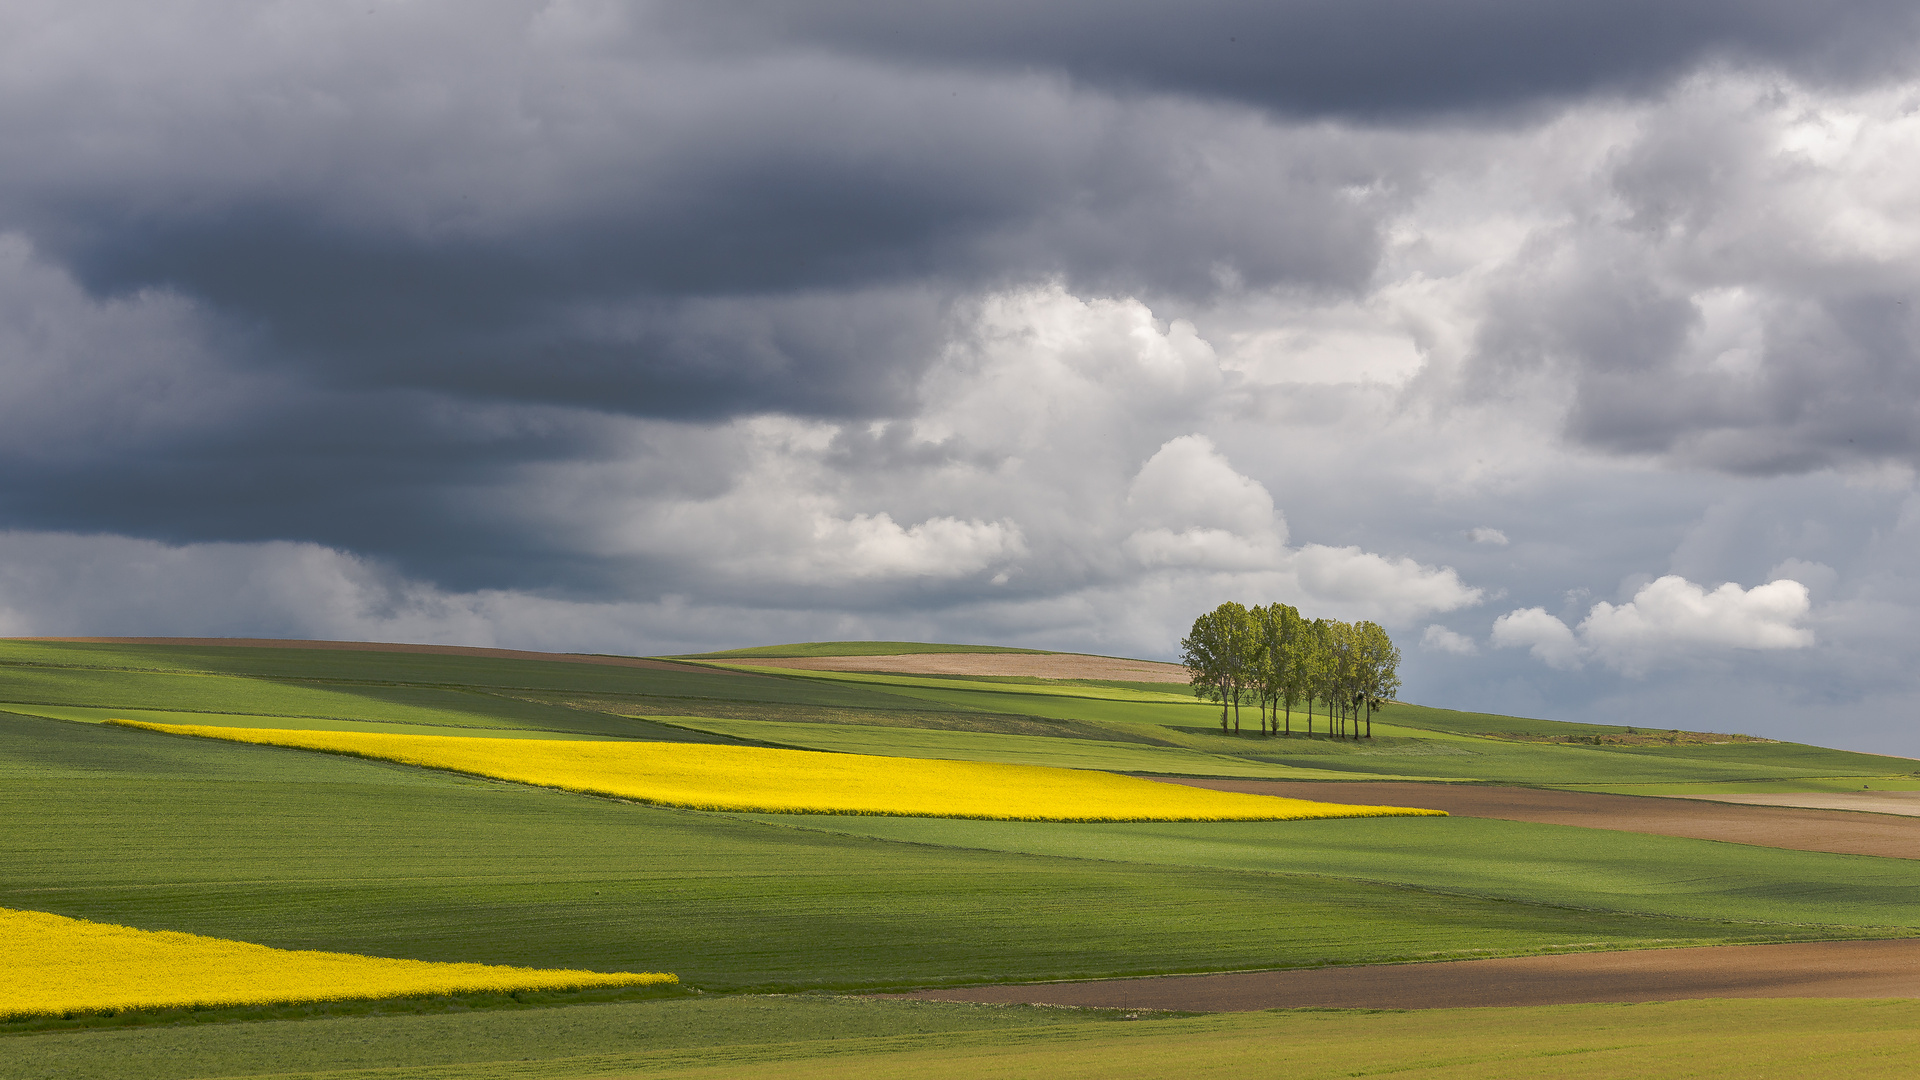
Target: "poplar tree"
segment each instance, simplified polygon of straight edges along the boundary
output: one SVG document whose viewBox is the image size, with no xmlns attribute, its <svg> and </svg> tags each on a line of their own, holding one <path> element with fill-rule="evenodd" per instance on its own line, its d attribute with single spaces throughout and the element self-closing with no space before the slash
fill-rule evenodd
<svg viewBox="0 0 1920 1080">
<path fill-rule="evenodd" d="M 1396 670 L 1401 656 L 1385 629 L 1367 620 L 1351 624 L 1324 618 L 1306 620 L 1294 607 L 1276 602 L 1251 608 L 1230 601 L 1198 617 L 1180 646 L 1195 697 L 1222 704 L 1222 733 L 1239 734 L 1242 698 L 1251 693 L 1260 711 L 1262 734 L 1291 733 L 1292 711 L 1299 704 L 1306 708 L 1305 734 L 1312 737 L 1315 701 L 1325 704 L 1328 737 L 1371 738 L 1371 716 L 1395 695 L 1401 684 Z"/>
<path fill-rule="evenodd" d="M 1224 732 L 1227 724 L 1227 673 L 1229 665 L 1226 658 L 1227 642 L 1220 626 L 1220 620 L 1217 611 L 1205 613 L 1196 618 L 1188 635 L 1181 640 L 1181 662 L 1190 672 L 1190 686 L 1195 696 L 1204 700 L 1220 702 L 1223 707 L 1221 724 Z"/>
<path fill-rule="evenodd" d="M 1272 720 L 1265 728 L 1271 732 L 1280 729 L 1279 715 L 1284 707 L 1286 735 L 1291 736 L 1291 711 L 1301 695 L 1301 669 L 1306 650 L 1304 621 L 1296 608 L 1276 602 L 1254 610 L 1259 629 L 1261 658 L 1259 670 L 1263 705 L 1271 712 Z"/>
<path fill-rule="evenodd" d="M 1188 636 L 1181 641 L 1182 663 L 1191 671 L 1190 684 L 1196 696 L 1222 704 L 1222 731 L 1227 733 L 1229 709 L 1232 714 L 1232 732 L 1239 732 L 1239 710 L 1243 693 L 1251 686 L 1250 677 L 1257 665 L 1256 653 L 1259 637 L 1252 614 L 1240 603 L 1228 602 L 1196 619 Z"/>
<path fill-rule="evenodd" d="M 1402 656 L 1383 627 L 1369 621 L 1363 621 L 1355 625 L 1353 635 L 1356 671 L 1358 675 L 1358 699 L 1366 709 L 1367 737 L 1371 737 L 1371 715 L 1396 694 L 1401 684 L 1396 670 Z"/>
</svg>

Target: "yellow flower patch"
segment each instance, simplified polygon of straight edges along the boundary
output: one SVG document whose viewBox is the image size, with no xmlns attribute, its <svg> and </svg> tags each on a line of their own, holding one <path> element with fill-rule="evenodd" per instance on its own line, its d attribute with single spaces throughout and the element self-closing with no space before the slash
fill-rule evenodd
<svg viewBox="0 0 1920 1080">
<path fill-rule="evenodd" d="M 292 951 L 179 932 L 154 932 L 36 912 L 0 908 L 0 956 L 5 956 L 8 977 L 0 989 L 0 1016 L 9 1018 L 136 1009 L 225 1006 L 678 983 L 676 975 L 657 973 L 609 973 L 395 959 L 316 951 Z"/>
<path fill-rule="evenodd" d="M 328 731 L 235 728 L 110 721 L 128 726 L 171 733 L 354 755 L 681 808 L 722 811 L 910 816 L 1043 821 L 1213 821 L 1440 815 L 1436 810 L 1338 804 L 1208 790 L 1091 771 L 1029 765 L 920 759 L 699 744 L 473 738 Z"/>
</svg>

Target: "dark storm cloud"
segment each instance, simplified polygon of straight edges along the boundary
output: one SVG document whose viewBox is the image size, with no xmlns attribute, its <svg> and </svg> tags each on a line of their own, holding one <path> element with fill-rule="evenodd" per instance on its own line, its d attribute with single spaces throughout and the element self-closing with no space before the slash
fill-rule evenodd
<svg viewBox="0 0 1920 1080">
<path fill-rule="evenodd" d="M 17 96 L 8 132 L 17 162 L 0 175 L 0 211 L 98 295 L 170 288 L 260 337 L 252 362 L 301 368 L 326 385 L 417 388 L 474 397 L 579 405 L 644 416 L 709 418 L 773 410 L 820 416 L 886 416 L 909 408 L 912 381 L 936 350 L 946 304 L 993 285 L 1062 276 L 1076 288 L 1195 300 L 1225 287 L 1358 288 L 1373 270 L 1381 218 L 1419 178 L 1410 163 L 1238 113 L 1072 89 L 1072 83 L 1215 96 L 1288 113 L 1352 115 L 1491 108 L 1658 82 L 1714 56 L 1823 72 L 1871 72 L 1907 46 L 1912 15 L 1908 5 L 1413 3 L 1042 5 L 701 4 L 599 9 L 585 28 L 555 30 L 556 10 L 529 4 L 484 5 L 454 34 L 451 9 L 378 10 L 386 24 L 309 14 L 300 39 L 257 19 L 204 12 L 204 44 L 179 33 L 152 47 L 101 28 L 102 53 L 127 53 L 99 90 L 61 71 Z"/>
<path fill-rule="evenodd" d="M 983 294 L 1056 280 L 1078 296 L 1142 297 L 1162 321 L 1250 291 L 1365 300 L 1393 227 L 1447 160 L 1463 116 L 1515 121 L 1580 95 L 1649 92 L 1722 59 L 1827 80 L 1870 78 L 1908 54 L 1913 19 L 1908 5 L 1427 3 L 845 5 L 434 3 L 355 5 L 73 5 L 1 12 L 0 229 L 26 268 L 8 317 L 0 527 L 101 531 L 170 541 L 300 539 L 370 555 L 434 583 L 654 595 L 686 585 L 711 548 L 666 557 L 605 541 L 598 508 L 709 498 L 739 478 L 738 446 L 693 431 L 750 416 L 900 421 L 926 409 L 920 383 Z M 1698 319 L 1689 292 L 1654 274 L 1634 239 L 1711 222 L 1722 143 L 1681 132 L 1621 166 L 1615 188 L 1637 215 L 1611 246 L 1573 237 L 1576 254 L 1544 275 L 1516 269 L 1507 306 L 1490 318 L 1480 362 L 1521 371 L 1551 351 L 1581 388 L 1568 433 L 1608 452 L 1685 453 L 1701 424 L 1762 445 L 1782 426 L 1813 430 L 1764 467 L 1806 467 L 1859 425 L 1855 396 L 1901 391 L 1902 325 L 1854 289 L 1769 309 L 1781 371 L 1767 397 L 1692 379 L 1678 353 Z M 904 492 L 941 467 L 986 469 L 992 454 L 849 424 L 822 454 L 829 468 L 790 480 L 766 463 L 764 502 L 798 491 L 768 548 L 839 535 L 848 551 L 893 551 L 904 576 L 941 542 L 990 573 L 995 527 L 1033 510 L 835 496 L 891 471 Z M 712 590 L 814 597 L 841 567 L 754 561 L 747 552 L 705 580 Z M 1138 426 L 1151 444 L 1186 433 L 1141 423 L 1158 390 L 1123 417 L 1098 415 L 1068 456 L 1094 454 L 1106 427 Z M 1809 365 L 1840 341 L 1861 376 L 1817 394 Z M 557 463 L 620 475 L 572 479 L 575 502 L 545 511 Z M 947 597 L 975 586 L 951 578 L 886 588 Z M 635 419 L 685 424 L 657 446 L 634 434 Z M 1874 446 L 1903 446 L 1891 395 Z M 1699 451 L 1717 466 L 1751 468 L 1756 451 Z M 718 516 L 705 526 L 716 544 L 745 526 Z M 1115 484 L 1152 452 L 1127 445 Z M 683 527 L 670 506 L 649 527 Z"/>
<path fill-rule="evenodd" d="M 498 120 L 506 136 L 481 138 L 433 108 L 397 134 L 376 89 L 324 82 L 339 108 L 366 113 L 366 130 L 245 105 L 261 88 L 236 74 L 230 116 L 162 115 L 181 137 L 116 144 L 126 118 L 112 109 L 64 117 L 62 128 L 21 132 L 39 163 L 6 192 L 13 224 L 101 296 L 160 286 L 192 298 L 263 338 L 267 361 L 323 372 L 326 380 L 598 407 L 637 415 L 710 417 L 772 409 L 816 415 L 882 415 L 907 404 L 902 392 L 931 354 L 945 301 L 995 283 L 1062 275 L 1091 288 L 1206 295 L 1222 283 L 1357 286 L 1370 271 L 1382 192 L 1357 200 L 1350 192 L 1381 184 L 1384 165 L 1328 145 L 1288 147 L 1256 118 L 1150 103 L 1126 106 L 1073 94 L 1048 79 L 932 76 L 813 60 L 680 59 L 662 75 L 640 54 L 569 69 L 566 57 L 518 55 L 473 58 L 545 65 Z M 253 154 L 284 162 L 259 172 L 242 145 L 189 151 L 208 122 L 252 131 Z M 76 160 L 74 176 L 51 167 L 90 126 L 120 161 Z M 483 95 L 455 71 L 441 93 Z"/>
<path fill-rule="evenodd" d="M 1444 112 L 1496 109 L 1593 93 L 1646 91 L 1704 62 L 1753 63 L 1824 81 L 1854 82 L 1910 59 L 1920 12 L 1899 0 L 1621 0 L 1611 3 L 1556 0 L 1174 0 L 1033 3 L 1020 0 L 932 0 L 908 5 L 842 0 L 797 4 L 768 0 L 701 0 L 668 5 L 671 26 L 712 45 L 793 41 L 901 61 L 1057 71 L 1098 86 L 1231 98 L 1292 114 L 1404 119 Z"/>
<path fill-rule="evenodd" d="M 297 538 L 345 550 L 380 553 L 401 568 L 465 587 L 550 583 L 566 574 L 552 560 L 550 541 L 525 528 L 475 527 L 489 516 L 474 496 L 498 489 L 501 478 L 532 465 L 606 454 L 611 440 L 602 417 L 556 409 L 495 409 L 413 393 L 350 395 L 275 386 L 247 397 L 236 414 L 200 428 L 146 439 L 136 450 L 101 453 L 89 445 L 42 445 L 36 455 L 11 455 L 0 497 L 0 516 L 9 527 L 135 535 L 176 543 Z"/>
<path fill-rule="evenodd" d="M 1579 444 L 1609 453 L 1650 456 L 1685 466 L 1764 476 L 1893 462 L 1920 468 L 1920 280 L 1908 247 L 1907 186 L 1882 170 L 1909 145 L 1898 103 L 1819 104 L 1768 85 L 1734 81 L 1646 115 L 1633 137 L 1615 149 L 1582 205 L 1532 236 L 1524 251 L 1499 272 L 1468 372 L 1476 393 L 1493 394 L 1528 372 L 1555 371 L 1569 387 L 1563 432 Z"/>
</svg>

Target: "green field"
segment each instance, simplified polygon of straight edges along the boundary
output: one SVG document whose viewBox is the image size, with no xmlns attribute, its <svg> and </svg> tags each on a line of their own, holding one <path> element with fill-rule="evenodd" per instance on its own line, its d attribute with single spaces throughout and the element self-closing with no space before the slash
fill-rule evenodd
<svg viewBox="0 0 1920 1080">
<path fill-rule="evenodd" d="M 1846 928 L 1756 925 L 1744 919 L 1690 920 L 1621 910 L 1603 917 L 1558 906 L 1505 903 L 1326 876 L 972 850 L 786 828 L 827 819 L 797 814 L 772 825 L 728 815 L 658 809 L 339 756 L 177 737 L 121 728 L 19 718 L 0 752 L 0 814 L 14 826 L 0 840 L 0 905 L 156 929 L 173 929 L 276 946 L 541 967 L 673 971 L 699 989 L 851 989 L 1370 961 L 1419 956 L 1531 951 L 1599 941 L 1617 944 L 1858 936 Z"/>
<path fill-rule="evenodd" d="M 1432 890 L 1552 905 L 1577 903 L 1598 910 L 1631 911 L 1702 920 L 1757 920 L 1771 924 L 1887 927 L 1889 937 L 1920 933 L 1920 861 L 1774 849 L 1691 839 L 1482 818 L 1414 818 L 1278 823 L 1273 822 L 1073 824 L 847 817 L 753 816 L 769 824 L 939 846 L 1028 853 L 1110 862 L 1308 875 L 1409 885 Z"/>
<path fill-rule="evenodd" d="M 811 724 L 695 717 L 660 717 L 661 722 L 692 730 L 802 749 L 908 757 L 1040 764 L 1071 768 L 1167 775 L 1241 777 L 1281 779 L 1340 779 L 1350 774 L 1311 767 L 1297 767 L 1171 746 L 981 732 L 835 724 Z"/>
<path fill-rule="evenodd" d="M 883 641 L 830 641 L 752 647 L 708 653 L 683 655 L 675 659 L 791 658 L 834 656 L 909 655 L 939 653 L 1050 655 L 1047 651 L 987 645 Z"/>
<path fill-rule="evenodd" d="M 734 997 L 533 1009 L 511 1007 L 437 1015 L 370 1015 L 128 1030 L 52 1032 L 0 1041 L 0 1080 L 100 1080 L 259 1076 L 348 1080 L 450 1080 L 474 1076 L 552 1080 L 628 1077 L 764 1077 L 955 1080 L 998 1075 L 1097 1080 L 1118 1076 L 1173 1076 L 1235 1080 L 1253 1075 L 1315 1080 L 1389 1074 L 1444 1080 L 1564 1077 L 1579 1080 L 1788 1077 L 1904 1080 L 1920 1069 L 1920 1003 L 1909 1001 L 1742 1000 L 1425 1011 L 1300 1010 L 1193 1016 L 812 997 Z"/>
<path fill-rule="evenodd" d="M 1303 1028 L 1320 1032 L 1326 1075 L 1346 1075 L 1413 1055 L 1439 1076 L 1515 1075 L 1625 1017 L 1660 1019 L 1643 1042 L 1596 1034 L 1590 1065 L 1625 1045 L 1663 1054 L 1692 1037 L 1721 1039 L 1712 1008 L 1774 1010 L 1773 1002 L 1571 1010 L 1485 1011 L 1518 1056 L 1476 1056 L 1434 1014 L 1283 1014 L 1109 1023 L 1109 1015 L 893 1003 L 815 995 L 922 986 L 1535 953 L 1558 950 L 1920 934 L 1920 863 L 1504 821 L 1440 818 L 1267 823 L 1073 825 L 673 811 L 380 762 L 103 726 L 105 718 L 466 735 L 751 742 L 816 749 L 1197 775 L 1492 781 L 1634 790 L 1850 790 L 1920 786 L 1913 761 L 1761 741 L 1621 745 L 1553 741 L 1626 731 L 1395 705 L 1380 714 L 1371 742 L 1221 734 L 1215 708 L 1144 686 L 576 663 L 328 650 L 0 642 L 0 884 L 0 906 L 271 944 L 423 959 L 678 973 L 696 999 L 493 1008 L 458 1002 L 410 1016 L 322 1009 L 306 1020 L 234 1013 L 77 1032 L 0 1024 L 0 1075 L 117 1075 L 111 1062 L 158 1054 L 191 1076 L 390 1067 L 458 1072 L 458 1062 L 532 1059 L 498 1075 L 602 1075 L 765 1064 L 787 1074 L 963 1075 L 960 1064 L 1067 1075 L 1142 1053 L 1232 1073 L 1236 1041 L 1286 1057 Z M 1820 1006 L 1766 1037 L 1816 1028 L 1873 1044 L 1889 1006 Z"/>
</svg>

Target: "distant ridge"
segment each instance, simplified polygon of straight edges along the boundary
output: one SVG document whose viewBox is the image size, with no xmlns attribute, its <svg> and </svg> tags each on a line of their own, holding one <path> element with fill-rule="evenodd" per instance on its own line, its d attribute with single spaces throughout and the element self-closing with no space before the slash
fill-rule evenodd
<svg viewBox="0 0 1920 1080">
<path fill-rule="evenodd" d="M 934 654 L 981 653 L 1056 655 L 1053 651 L 982 645 L 966 645 L 889 641 L 831 641 L 762 646 L 697 654 L 682 654 L 668 659 L 794 658 Z"/>
<path fill-rule="evenodd" d="M 114 644 L 181 647 L 186 648 L 266 648 L 406 653 L 484 658 L 596 664 L 618 666 L 688 670 L 686 666 L 659 659 L 597 654 L 557 653 L 482 647 L 424 644 L 301 639 L 161 637 L 11 637 L 0 639 L 6 641 L 87 644 Z"/>
</svg>

